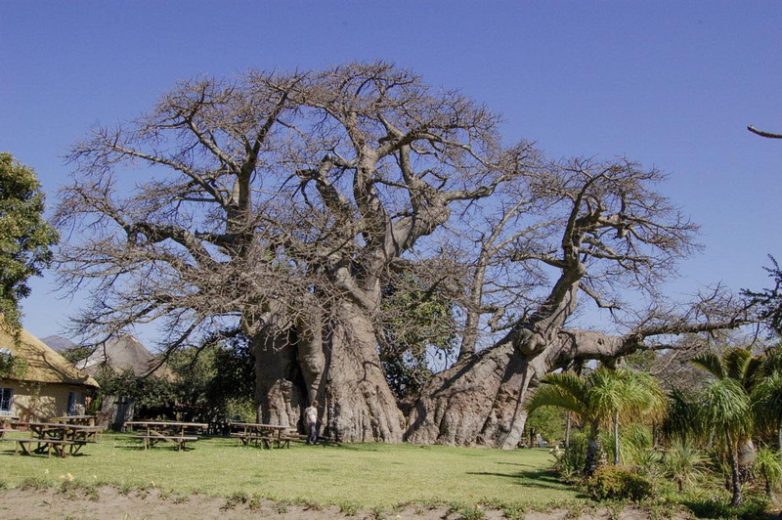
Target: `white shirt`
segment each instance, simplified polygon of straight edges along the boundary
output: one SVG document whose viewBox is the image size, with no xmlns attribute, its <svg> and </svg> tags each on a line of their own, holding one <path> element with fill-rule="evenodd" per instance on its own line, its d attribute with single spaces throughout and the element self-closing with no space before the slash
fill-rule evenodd
<svg viewBox="0 0 782 520">
<path fill-rule="evenodd" d="M 318 412 L 316 408 L 312 406 L 308 406 L 304 411 L 305 417 L 307 424 L 313 424 L 317 423 L 318 416 Z"/>
</svg>

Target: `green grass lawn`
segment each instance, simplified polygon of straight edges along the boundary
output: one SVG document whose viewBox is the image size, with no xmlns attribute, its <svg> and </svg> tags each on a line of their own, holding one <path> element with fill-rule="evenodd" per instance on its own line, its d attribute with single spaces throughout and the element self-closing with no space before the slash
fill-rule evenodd
<svg viewBox="0 0 782 520">
<path fill-rule="evenodd" d="M 56 483 L 71 476 L 83 483 L 113 484 L 122 487 L 156 487 L 176 493 L 199 493 L 229 497 L 236 494 L 259 495 L 275 500 L 292 502 L 305 501 L 322 505 L 352 504 L 361 508 L 388 508 L 402 503 L 443 504 L 466 506 L 482 503 L 502 507 L 522 506 L 538 508 L 575 500 L 577 492 L 558 482 L 549 471 L 553 458 L 545 449 L 506 451 L 430 446 L 365 444 L 334 447 L 294 445 L 289 449 L 264 450 L 240 445 L 238 441 L 229 439 L 211 439 L 198 441 L 191 452 L 177 452 L 164 445 L 146 451 L 128 447 L 134 445 L 125 435 L 103 435 L 99 444 L 85 446 L 84 454 L 61 459 L 55 457 L 14 455 L 12 442 L 0 443 L 0 479 L 10 486 L 18 486 L 28 479 L 44 479 Z"/>
</svg>

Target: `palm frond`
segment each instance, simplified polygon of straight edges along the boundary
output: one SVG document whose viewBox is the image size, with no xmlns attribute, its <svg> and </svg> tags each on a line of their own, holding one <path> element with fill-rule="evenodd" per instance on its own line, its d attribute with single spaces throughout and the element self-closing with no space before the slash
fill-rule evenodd
<svg viewBox="0 0 782 520">
<path fill-rule="evenodd" d="M 691 359 L 692 364 L 712 374 L 716 378 L 721 379 L 726 376 L 726 372 L 720 358 L 717 354 L 710 352 L 706 352 L 698 355 Z"/>
<path fill-rule="evenodd" d="M 747 370 L 752 358 L 751 352 L 742 348 L 734 347 L 729 349 L 722 355 L 722 362 L 725 372 L 725 376 L 738 381 L 743 382 L 747 374 Z"/>
<path fill-rule="evenodd" d="M 756 423 L 761 427 L 771 429 L 776 429 L 782 426 L 782 373 L 774 371 L 769 377 L 763 378 L 760 382 L 755 385 L 751 394 L 752 406 Z"/>
<path fill-rule="evenodd" d="M 700 435 L 703 430 L 700 420 L 699 408 L 693 396 L 675 388 L 668 397 L 667 406 L 667 412 L 662 427 L 663 433 L 668 439 L 677 438 L 685 440 Z"/>
<path fill-rule="evenodd" d="M 765 358 L 761 356 L 753 356 L 748 361 L 744 371 L 743 380 L 743 386 L 749 391 L 763 379 L 765 363 Z"/>
<path fill-rule="evenodd" d="M 526 408 L 530 413 L 541 407 L 550 406 L 561 408 L 572 412 L 581 418 L 587 420 L 591 419 L 591 411 L 587 405 L 580 399 L 566 389 L 555 384 L 544 384 L 539 387 L 530 401 L 526 404 Z"/>
<path fill-rule="evenodd" d="M 738 381 L 729 378 L 725 378 L 711 382 L 700 395 L 700 402 L 701 418 L 704 424 L 712 431 L 725 434 L 719 437 L 730 436 L 735 442 L 751 433 L 753 421 L 750 399 L 748 394 Z"/>
</svg>

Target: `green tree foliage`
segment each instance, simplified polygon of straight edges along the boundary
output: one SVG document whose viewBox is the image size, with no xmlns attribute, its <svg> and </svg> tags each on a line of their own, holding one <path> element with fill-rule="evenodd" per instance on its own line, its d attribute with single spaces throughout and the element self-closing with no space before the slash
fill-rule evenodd
<svg viewBox="0 0 782 520">
<path fill-rule="evenodd" d="M 774 356 L 760 355 L 753 355 L 749 349 L 733 347 L 727 349 L 720 355 L 713 352 L 705 353 L 693 358 L 692 363 L 712 375 L 716 380 L 709 383 L 697 399 L 702 435 L 708 435 L 709 439 L 716 438 L 719 454 L 731 469 L 732 505 L 739 505 L 742 500 L 741 482 L 745 480 L 756 451 L 752 438 L 755 425 L 751 395 L 763 381 L 768 368 L 776 362 Z"/>
<path fill-rule="evenodd" d="M 657 382 L 653 377 L 624 369 L 614 370 L 601 367 L 586 376 L 582 377 L 570 372 L 551 374 L 545 377 L 542 384 L 527 407 L 531 412 L 542 406 L 552 406 L 571 411 L 579 416 L 581 424 L 587 428 L 588 448 L 584 471 L 585 475 L 592 475 L 597 468 L 600 454 L 602 450 L 600 439 L 601 428 L 613 423 L 614 428 L 615 454 L 620 452 L 619 425 L 622 420 L 631 419 L 636 420 L 643 415 L 650 418 L 664 407 L 664 396 Z"/>
<path fill-rule="evenodd" d="M 675 482 L 680 493 L 695 484 L 702 474 L 701 467 L 703 462 L 700 453 L 692 443 L 685 440 L 678 440 L 673 442 L 665 454 L 663 460 L 666 475 L 671 478 Z"/>
<path fill-rule="evenodd" d="M 742 497 L 739 456 L 740 449 L 752 433 L 752 410 L 749 395 L 737 379 L 730 378 L 721 378 L 709 383 L 699 397 L 700 409 L 699 418 L 705 432 L 709 434 L 718 449 L 731 467 L 732 506 L 741 505 Z"/>
<path fill-rule="evenodd" d="M 243 420 L 254 419 L 253 398 L 254 387 L 253 383 L 254 369 L 249 343 L 243 336 L 238 336 L 221 343 L 209 343 L 201 349 L 187 349 L 177 353 L 171 359 L 171 366 L 177 376 L 176 387 L 177 411 L 182 419 L 210 422 L 221 422 L 238 414 Z"/>
<path fill-rule="evenodd" d="M 118 373 L 107 369 L 95 375 L 101 387 L 99 395 L 115 395 L 130 398 L 135 402 L 135 413 L 138 418 L 177 418 L 191 421 L 219 423 L 238 415 L 242 420 L 254 420 L 255 414 L 253 403 L 253 360 L 247 340 L 240 335 L 220 342 L 212 341 L 199 348 L 185 349 L 170 356 L 167 366 L 173 371 L 173 378 L 167 379 L 153 376 L 139 377 L 128 371 Z M 79 355 L 80 349 L 72 349 L 72 353 Z"/>
<path fill-rule="evenodd" d="M 525 428 L 528 435 L 533 438 L 538 434 L 551 443 L 565 438 L 565 425 L 566 417 L 562 410 L 550 407 L 541 407 L 530 413 L 525 424 Z"/>
<path fill-rule="evenodd" d="M 782 463 L 778 454 L 767 448 L 761 448 L 758 452 L 753 468 L 756 475 L 763 479 L 767 496 L 773 499 L 773 492 L 782 480 Z"/>
<path fill-rule="evenodd" d="M 696 394 L 692 392 L 687 392 L 674 388 L 668 397 L 667 413 L 662 423 L 661 431 L 665 438 L 671 441 L 677 442 L 684 442 L 693 441 L 699 439 L 702 434 L 702 430 L 701 426 L 695 418 L 698 416 L 699 405 Z"/>
<path fill-rule="evenodd" d="M 453 303 L 435 280 L 425 274 L 408 271 L 394 277 L 394 283 L 386 285 L 380 328 L 380 357 L 390 388 L 399 399 L 417 395 L 433 375 L 432 360 L 445 367 L 450 358 L 455 357 L 457 328 L 453 315 Z"/>
<path fill-rule="evenodd" d="M 775 370 L 756 385 L 751 393 L 751 397 L 756 427 L 759 432 L 768 432 L 773 430 L 776 435 L 780 450 L 782 450 L 782 373 Z"/>
<path fill-rule="evenodd" d="M 747 393 L 751 391 L 762 375 L 765 358 L 761 356 L 754 356 L 751 351 L 738 347 L 727 348 L 721 355 L 713 352 L 708 352 L 697 356 L 690 361 L 696 366 L 706 371 L 718 379 L 731 379 L 737 382 Z"/>
<path fill-rule="evenodd" d="M 106 396 L 118 396 L 130 399 L 134 402 L 136 418 L 173 418 L 178 397 L 177 386 L 175 382 L 155 377 L 140 377 L 135 375 L 131 369 L 118 373 L 108 368 L 104 368 L 94 375 L 100 386 L 98 398 L 101 399 Z"/>
<path fill-rule="evenodd" d="M 44 206 L 44 196 L 40 189 L 40 185 L 33 170 L 15 161 L 10 153 L 0 153 L 0 312 L 9 324 L 17 328 L 19 324 L 19 301 L 30 294 L 30 289 L 27 280 L 32 276 L 40 275 L 43 269 L 49 265 L 52 257 L 50 247 L 57 242 L 58 236 L 56 232 L 46 221 L 43 216 Z"/>
</svg>

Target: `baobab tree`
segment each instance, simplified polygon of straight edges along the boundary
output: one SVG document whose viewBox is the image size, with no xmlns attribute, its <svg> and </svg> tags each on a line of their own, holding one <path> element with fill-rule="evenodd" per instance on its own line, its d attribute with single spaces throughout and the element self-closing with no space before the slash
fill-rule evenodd
<svg viewBox="0 0 782 520">
<path fill-rule="evenodd" d="M 185 82 L 166 95 L 148 116 L 115 128 L 100 128 L 73 149 L 74 181 L 63 192 L 56 219 L 61 229 L 75 231 L 59 255 L 61 278 L 66 287 L 91 287 L 93 304 L 76 320 L 81 333 L 115 335 L 131 324 L 162 321 L 168 334 L 162 346 L 170 352 L 234 324 L 251 340 L 256 363 L 256 396 L 261 420 L 296 425 L 307 402 L 318 399 L 327 433 L 343 441 L 413 441 L 512 445 L 521 433 L 527 392 L 543 374 L 578 360 L 611 359 L 647 347 L 646 338 L 733 325 L 742 319 L 737 315 L 711 321 L 701 305 L 679 316 L 652 314 L 618 337 L 566 328 L 582 292 L 603 307 L 614 307 L 604 290 L 621 283 L 653 292 L 654 285 L 690 247 L 695 228 L 653 189 L 661 175 L 623 160 L 604 164 L 547 161 L 527 142 L 504 146 L 498 131 L 498 116 L 458 93 L 432 88 L 409 72 L 381 63 L 348 65 L 319 72 L 287 74 L 250 73 L 233 82 L 210 79 Z M 377 348 L 382 341 L 402 334 L 382 334 L 381 326 L 404 326 L 384 316 L 384 299 L 400 284 L 399 274 L 424 268 L 441 272 L 415 278 L 441 287 L 464 312 L 460 360 L 401 407 L 389 386 Z M 496 337 L 492 344 L 480 332 L 488 327 Z M 549 287 L 545 274 L 555 274 Z"/>
</svg>

